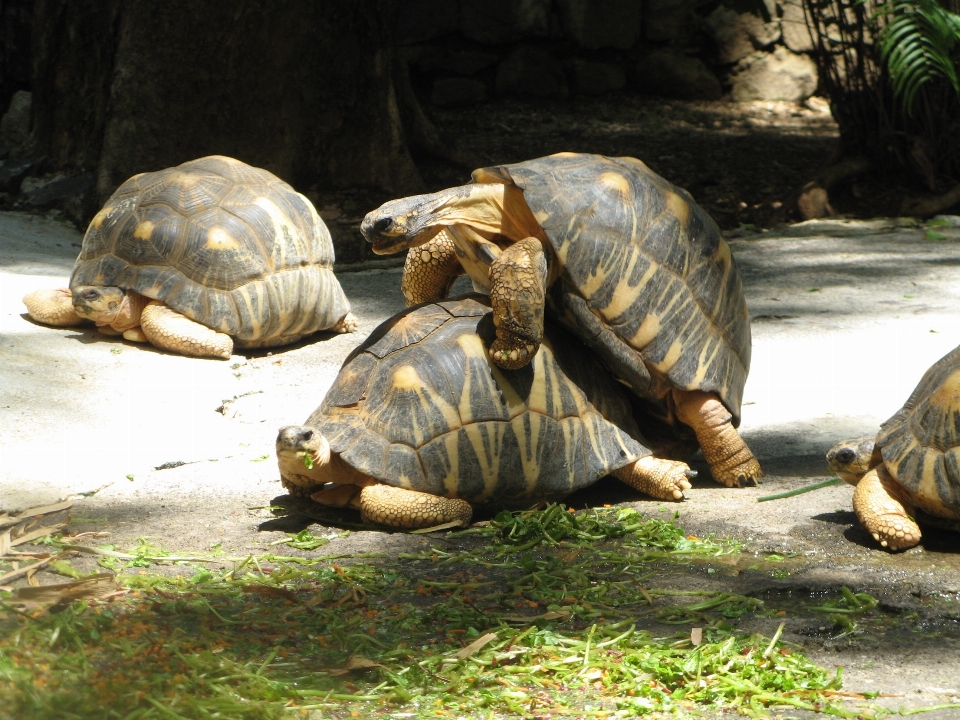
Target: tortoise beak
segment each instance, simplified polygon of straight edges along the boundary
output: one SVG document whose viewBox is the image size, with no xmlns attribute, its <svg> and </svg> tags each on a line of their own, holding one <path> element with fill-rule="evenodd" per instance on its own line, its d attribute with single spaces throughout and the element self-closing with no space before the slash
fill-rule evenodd
<svg viewBox="0 0 960 720">
<path fill-rule="evenodd" d="M 406 248 L 408 240 L 402 223 L 398 223 L 391 215 L 380 215 L 378 210 L 367 214 L 361 225 L 361 232 L 364 237 L 372 246 L 373 251 L 377 254 L 390 254 Z"/>
<path fill-rule="evenodd" d="M 445 193 L 437 193 L 430 195 L 416 196 L 389 201 L 366 215 L 361 225 L 361 232 L 365 239 L 372 244 L 373 251 L 378 254 L 390 254 L 423 244 L 433 238 L 442 228 L 439 214 L 444 206 L 446 198 Z"/>
</svg>

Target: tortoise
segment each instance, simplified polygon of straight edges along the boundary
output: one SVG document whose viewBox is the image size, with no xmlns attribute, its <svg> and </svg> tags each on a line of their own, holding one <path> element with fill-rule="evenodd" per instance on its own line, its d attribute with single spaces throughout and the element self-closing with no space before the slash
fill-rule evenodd
<svg viewBox="0 0 960 720">
<path fill-rule="evenodd" d="M 494 361 L 502 368 L 523 367 L 536 352 L 542 338 L 545 307 L 603 359 L 610 371 L 651 407 L 666 432 L 700 446 L 716 480 L 727 486 L 756 485 L 763 471 L 737 432 L 743 389 L 749 369 L 751 346 L 749 318 L 738 270 L 717 225 L 685 191 L 669 183 L 635 158 L 563 153 L 524 162 L 474 170 L 472 183 L 434 193 L 390 201 L 366 215 L 360 229 L 379 255 L 408 249 L 401 288 L 409 305 L 445 297 L 459 275 L 468 274 L 477 290 L 490 293 L 498 336 L 491 348 Z"/>
<path fill-rule="evenodd" d="M 894 551 L 907 549 L 917 545 L 921 538 L 920 524 L 960 531 L 960 407 L 960 346 L 942 358 L 927 370 L 903 407 L 882 425 L 878 435 L 843 441 L 829 450 L 826 457 L 830 468 L 847 482 L 856 486 L 853 498 L 854 510 L 861 524 L 882 546 Z"/>
<path fill-rule="evenodd" d="M 406 529 L 470 523 L 473 505 L 507 507 L 561 498 L 610 474 L 646 494 L 665 500 L 681 500 L 694 474 L 684 462 L 654 458 L 639 434 L 628 399 L 596 358 L 559 327 L 548 327 L 540 352 L 525 368 L 505 372 L 490 360 L 488 347 L 496 338 L 488 297 L 474 294 L 414 306 L 384 321 L 346 360 L 320 407 L 300 426 L 282 427 L 275 443 L 282 484 L 291 493 L 331 505 L 359 508 L 365 521 Z"/>
<path fill-rule="evenodd" d="M 107 334 L 121 334 L 130 341 L 148 341 L 159 348 L 191 356 L 229 358 L 234 348 L 265 348 L 291 343 L 323 329 L 347 333 L 358 327 L 349 303 L 333 273 L 334 251 L 329 233 L 310 201 L 271 173 L 229 157 L 209 156 L 156 172 L 135 175 L 120 186 L 89 224 L 67 289 L 35 291 L 24 298 L 30 317 L 41 323 L 68 327 L 91 319 Z"/>
</svg>

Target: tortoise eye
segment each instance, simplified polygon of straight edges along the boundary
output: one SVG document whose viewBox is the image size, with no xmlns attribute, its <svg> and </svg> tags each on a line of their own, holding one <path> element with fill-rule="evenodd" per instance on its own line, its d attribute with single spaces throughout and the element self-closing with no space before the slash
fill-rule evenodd
<svg viewBox="0 0 960 720">
<path fill-rule="evenodd" d="M 99 295 L 98 291 L 93 290 L 89 290 L 83 294 L 83 299 L 91 301 L 98 299 Z"/>
<path fill-rule="evenodd" d="M 375 222 L 373 227 L 374 231 L 379 232 L 383 232 L 388 230 L 392 227 L 393 223 L 393 219 L 390 217 L 385 217 L 380 219 Z"/>
<path fill-rule="evenodd" d="M 852 462 L 856 458 L 856 453 L 852 449 L 848 448 L 843 448 L 836 453 L 835 458 L 838 462 L 845 464 Z"/>
</svg>

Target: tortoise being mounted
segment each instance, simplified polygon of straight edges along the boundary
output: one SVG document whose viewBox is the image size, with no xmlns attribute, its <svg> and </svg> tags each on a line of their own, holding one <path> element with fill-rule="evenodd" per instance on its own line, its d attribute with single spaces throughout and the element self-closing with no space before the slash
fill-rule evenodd
<svg viewBox="0 0 960 720">
<path fill-rule="evenodd" d="M 358 507 L 366 520 L 406 529 L 469 523 L 473 505 L 518 506 L 545 499 L 559 499 L 610 474 L 641 491 L 664 500 L 680 500 L 693 474 L 685 463 L 652 457 L 638 432 L 629 400 L 595 357 L 559 327 L 549 327 L 539 354 L 524 368 L 505 372 L 491 361 L 488 350 L 495 337 L 488 297 L 472 295 L 413 307 L 385 321 L 348 357 L 322 404 L 303 425 L 281 428 L 276 447 L 282 482 L 287 491 L 330 505 Z"/>
</svg>

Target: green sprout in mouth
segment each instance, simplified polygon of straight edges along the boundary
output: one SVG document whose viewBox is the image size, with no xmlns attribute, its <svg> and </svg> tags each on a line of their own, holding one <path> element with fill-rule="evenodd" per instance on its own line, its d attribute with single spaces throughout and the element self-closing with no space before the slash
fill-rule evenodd
<svg viewBox="0 0 960 720">
<path fill-rule="evenodd" d="M 303 457 L 303 461 L 304 465 L 308 470 L 312 470 L 314 466 L 314 462 L 312 457 L 309 453 L 304 453 Z"/>
</svg>

